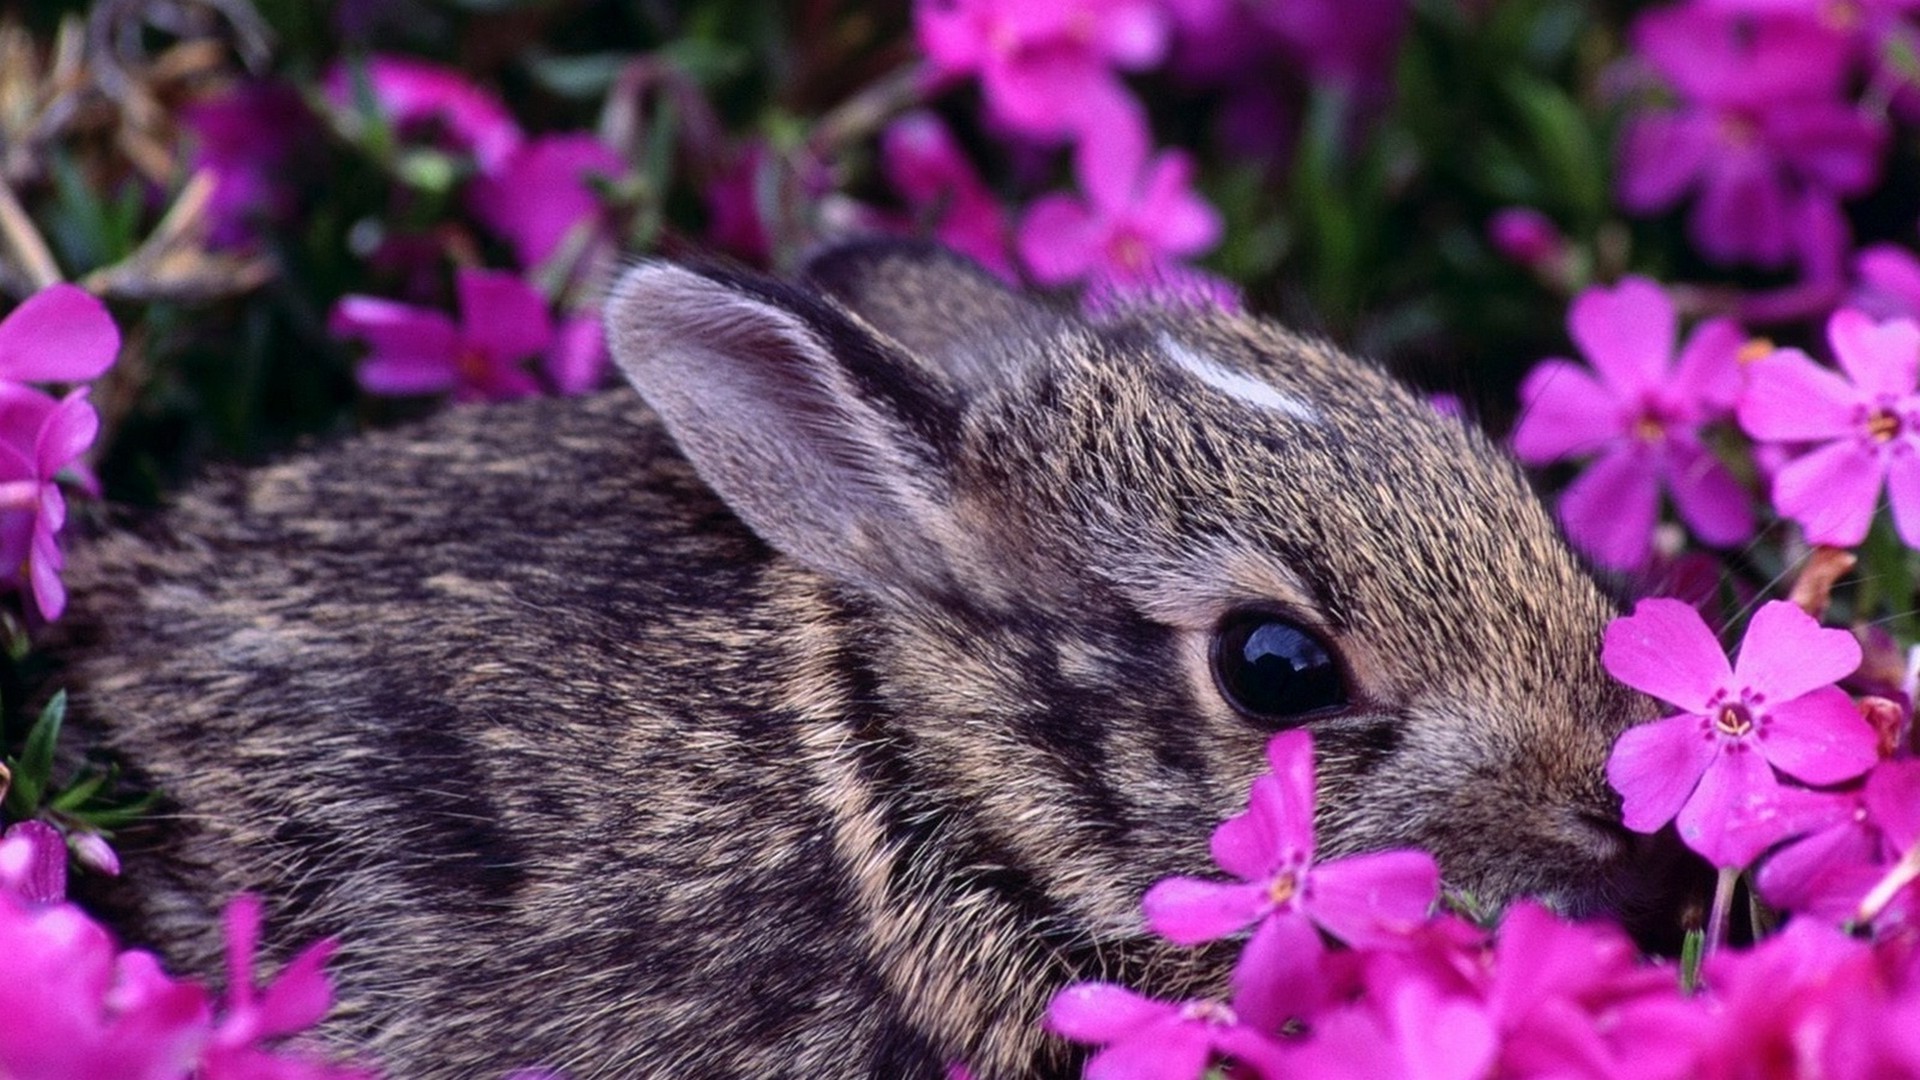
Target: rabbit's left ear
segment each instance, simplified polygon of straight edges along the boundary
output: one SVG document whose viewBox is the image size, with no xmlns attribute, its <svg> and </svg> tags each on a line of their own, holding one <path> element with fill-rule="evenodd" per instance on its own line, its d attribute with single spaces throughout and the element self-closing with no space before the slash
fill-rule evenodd
<svg viewBox="0 0 1920 1080">
<path fill-rule="evenodd" d="M 1072 318 L 1012 289 L 976 262 L 933 243 L 893 238 L 866 238 L 823 249 L 809 258 L 802 273 L 805 279 L 892 340 L 900 343 L 914 358 L 936 369 L 964 400 L 1018 380 L 1039 358 L 1031 344 L 1054 337 Z"/>
<path fill-rule="evenodd" d="M 766 279 L 723 271 L 697 271 L 656 261 L 631 269 L 615 288 L 606 309 L 608 338 L 616 365 L 653 408 L 702 478 L 764 541 L 813 569 L 870 593 L 945 588 L 948 574 L 940 537 L 947 533 L 948 469 L 961 418 L 952 388 L 937 372 L 923 366 L 824 299 Z"/>
</svg>

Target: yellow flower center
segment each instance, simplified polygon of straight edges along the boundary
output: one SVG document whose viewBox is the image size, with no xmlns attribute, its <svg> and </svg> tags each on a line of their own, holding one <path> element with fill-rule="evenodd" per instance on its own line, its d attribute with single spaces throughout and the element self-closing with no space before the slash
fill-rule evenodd
<svg viewBox="0 0 1920 1080">
<path fill-rule="evenodd" d="M 1765 337 L 1755 337 L 1746 341 L 1738 351 L 1736 355 L 1737 361 L 1742 364 L 1749 364 L 1765 358 L 1773 353 L 1776 347 L 1773 341 Z"/>
<path fill-rule="evenodd" d="M 1726 705 L 1720 709 L 1714 720 L 1715 728 L 1722 734 L 1736 738 L 1745 736 L 1752 730 L 1753 724 L 1752 716 L 1744 705 Z"/>
<path fill-rule="evenodd" d="M 1285 904 L 1293 898 L 1298 891 L 1298 880 L 1295 872 L 1287 871 L 1276 876 L 1269 884 L 1269 899 L 1276 906 Z"/>
<path fill-rule="evenodd" d="M 1889 410 L 1882 408 L 1874 411 L 1866 420 L 1866 428 L 1869 435 L 1874 441 L 1884 443 L 1890 441 L 1901 433 L 1903 424 L 1900 417 Z"/>
</svg>

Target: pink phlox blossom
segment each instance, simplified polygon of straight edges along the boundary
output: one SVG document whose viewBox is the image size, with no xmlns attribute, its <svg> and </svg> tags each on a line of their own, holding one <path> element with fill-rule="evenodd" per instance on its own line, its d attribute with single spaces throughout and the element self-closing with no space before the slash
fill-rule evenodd
<svg viewBox="0 0 1920 1080">
<path fill-rule="evenodd" d="M 38 842 L 10 834 L 0 845 L 0 956 L 6 959 L 0 986 L 0 1075 L 13 1080 L 176 1080 L 187 1075 L 204 1042 L 208 1020 L 207 995 L 196 985 L 169 980 L 151 954 L 117 951 L 110 934 L 70 903 L 29 901 L 22 893 L 22 877 L 39 857 L 32 849 Z"/>
<path fill-rule="evenodd" d="M 1542 361 L 1526 377 L 1520 391 L 1523 413 L 1513 435 L 1513 448 L 1523 462 L 1535 465 L 1591 456 L 1595 459 L 1562 495 L 1558 512 L 1572 538 L 1605 565 L 1619 569 L 1637 569 L 1648 562 L 1663 489 L 1670 492 L 1679 515 L 1704 541 L 1721 547 L 1745 540 L 1755 528 L 1746 493 L 1700 438 L 1703 427 L 1730 414 L 1739 389 L 1742 333 L 1730 320 L 1714 319 L 1698 325 L 1674 356 L 1678 319 L 1663 289 L 1649 280 L 1629 277 L 1613 288 L 1595 287 L 1580 293 L 1569 310 L 1568 331 L 1591 367 L 1558 358 Z"/>
<path fill-rule="evenodd" d="M 1549 217 L 1534 208 L 1514 206 L 1500 209 L 1489 220 L 1487 228 L 1488 238 L 1496 253 L 1522 267 L 1539 272 L 1551 271 L 1561 265 L 1569 255 L 1569 244 L 1559 228 Z"/>
<path fill-rule="evenodd" d="M 1571 923 L 1529 901 L 1510 907 L 1500 926 L 1492 983 L 1488 991 L 1488 1010 L 1501 1037 L 1498 1076 L 1609 1076 L 1646 1078 L 1685 1075 L 1684 1038 L 1677 1043 L 1660 1037 L 1693 1022 L 1698 1009 L 1673 994 L 1679 980 L 1671 969 L 1639 964 L 1637 948 L 1616 925 L 1597 923 Z"/>
<path fill-rule="evenodd" d="M 206 212 L 213 223 L 212 238 L 215 244 L 230 245 L 246 241 L 260 225 L 284 220 L 296 210 L 298 187 L 293 181 L 296 161 L 313 145 L 318 126 L 297 89 L 284 82 L 261 80 L 241 84 L 220 94 L 195 101 L 182 110 L 181 121 L 193 140 L 192 169 L 210 171 L 216 183 Z"/>
<path fill-rule="evenodd" d="M 1781 349 L 1750 365 L 1748 384 L 1737 411 L 1741 425 L 1754 439 L 1772 443 L 1811 444 L 1813 448 L 1779 468 L 1772 478 L 1772 500 L 1779 513 L 1799 523 L 1812 543 L 1854 547 L 1866 538 L 1883 485 L 1890 494 L 1895 527 L 1908 546 L 1920 546 L 1920 393 L 1920 325 L 1901 318 L 1878 324 L 1861 312 L 1843 308 L 1828 321 L 1828 339 L 1843 372 L 1823 368 L 1796 349 Z"/>
<path fill-rule="evenodd" d="M 1853 266 L 1855 283 L 1846 304 L 1876 319 L 1906 318 L 1920 320 L 1920 261 L 1910 249 L 1890 242 L 1865 246 L 1854 255 Z"/>
<path fill-rule="evenodd" d="M 99 416 L 88 401 L 88 388 L 75 388 L 59 401 L 26 386 L 0 384 L 0 579 L 29 586 L 38 612 L 47 620 L 57 619 L 64 610 L 67 594 L 59 576 L 65 561 L 56 538 L 66 522 L 66 501 L 57 479 L 77 464 L 99 433 Z"/>
<path fill-rule="evenodd" d="M 1047 139 L 1097 132 L 1134 107 L 1115 70 L 1147 68 L 1159 62 L 1167 50 L 1169 24 L 1160 4 L 1151 0 L 1057 0 L 1040 4 L 1024 0 L 915 0 L 915 30 L 935 80 L 977 75 L 989 113 L 1013 132 Z"/>
<path fill-rule="evenodd" d="M 1790 14 L 1732 15 L 1695 4 L 1677 4 L 1646 11 L 1634 23 L 1633 40 L 1639 54 L 1673 90 L 1678 100 L 1672 109 L 1642 112 L 1630 118 L 1621 138 L 1620 200 L 1631 211 L 1645 213 L 1666 209 L 1697 188 L 1699 195 L 1687 224 L 1697 250 L 1716 262 L 1782 266 L 1794 257 L 1795 217 L 1815 214 L 1838 219 L 1837 200 L 1865 193 L 1877 180 L 1887 137 L 1886 125 L 1845 99 L 1852 58 L 1850 39 L 1815 20 Z"/>
<path fill-rule="evenodd" d="M 329 1064 L 322 1059 L 264 1045 L 305 1031 L 323 1019 L 332 1004 L 332 985 L 322 969 L 338 945 L 331 937 L 313 943 L 287 963 L 264 989 L 256 990 L 253 972 L 263 910 L 257 896 L 241 895 L 229 903 L 225 917 L 227 976 L 227 997 L 209 1043 L 198 1076 L 200 1080 L 361 1080 L 378 1075 L 371 1071 Z"/>
<path fill-rule="evenodd" d="M 1796 919 L 1747 951 L 1718 950 L 1707 958 L 1703 970 L 1706 1008 L 1689 1041 L 1698 1058 L 1692 1075 L 1712 1080 L 1768 1076 L 1832 1077 L 1859 1080 L 1899 1074 L 1857 1069 L 1877 1048 L 1864 1044 L 1848 1030 L 1870 1021 L 1878 1006 L 1888 1003 L 1891 985 L 1880 970 L 1881 962 L 1873 947 L 1815 919 Z"/>
<path fill-rule="evenodd" d="M 1603 638 L 1602 661 L 1609 673 L 1627 685 L 1678 706 L 1680 713 L 1627 730 L 1617 741 L 1607 767 L 1608 779 L 1623 798 L 1623 823 L 1632 830 L 1649 833 L 1676 819 L 1682 841 L 1720 867 L 1744 866 L 1768 846 L 1810 825 L 1794 797 L 1784 796 L 1775 768 L 1813 786 L 1833 784 L 1859 776 L 1877 761 L 1877 737 L 1835 682 L 1857 669 L 1862 655 L 1855 639 L 1843 630 L 1827 629 L 1792 603 L 1773 600 L 1756 611 L 1732 667 L 1696 609 L 1679 600 L 1642 599 L 1631 616 L 1613 620 Z"/>
<path fill-rule="evenodd" d="M 1182 151 L 1170 150 L 1149 157 L 1149 133 L 1143 116 L 1129 111 L 1128 119 L 1091 134 L 1076 145 L 1073 162 L 1085 198 L 1059 193 L 1037 199 L 1020 223 L 1017 244 L 1022 260 L 1037 281 L 1054 285 L 1096 277 L 1131 283 L 1151 280 L 1166 273 L 1167 264 L 1208 251 L 1219 239 L 1223 225 L 1217 212 L 1191 189 L 1193 163 Z"/>
<path fill-rule="evenodd" d="M 1087 1063 L 1083 1076 L 1088 1080 L 1200 1080 L 1210 1066 L 1226 1058 L 1252 1071 L 1250 1075 L 1275 1080 L 1296 1075 L 1281 1047 L 1267 1034 L 1240 1017 L 1234 1006 L 1215 1001 L 1166 1002 L 1147 998 L 1114 984 L 1081 983 L 1068 986 L 1052 999 L 1046 1016 L 1047 1029 L 1074 1042 L 1102 1047 Z"/>
<path fill-rule="evenodd" d="M 1014 278 L 1009 249 L 1010 226 L 1007 211 L 988 188 L 944 123 L 931 113 L 923 110 L 906 114 L 888 127 L 881 139 L 881 161 L 888 180 L 905 199 L 917 218 L 931 225 L 932 236 L 1010 281 Z"/>
<path fill-rule="evenodd" d="M 1373 1080 L 1382 1076 L 1411 1080 L 1477 1080 L 1486 1076 L 1499 1051 L 1499 1038 L 1484 1003 L 1473 998 L 1444 995 L 1431 983 L 1408 978 L 1383 991 L 1377 1002 L 1329 1011 L 1315 1019 L 1307 1044 L 1292 1052 L 1290 1075 L 1335 1080 Z"/>
<path fill-rule="evenodd" d="M 1183 877 L 1163 879 L 1142 900 L 1148 922 L 1156 932 L 1180 944 L 1195 944 L 1232 934 L 1257 923 L 1232 976 L 1238 1008 L 1262 1019 L 1290 1016 L 1311 1007 L 1315 969 L 1323 951 L 1322 930 L 1355 947 L 1391 946 L 1425 920 L 1438 895 L 1439 869 L 1430 855 L 1415 851 L 1391 851 L 1318 862 L 1314 856 L 1313 808 L 1315 784 L 1311 734 L 1299 729 L 1279 734 L 1268 745 L 1271 772 L 1255 779 L 1247 811 L 1220 824 L 1211 836 L 1214 861 L 1239 881 L 1219 882 Z"/>
<path fill-rule="evenodd" d="M 350 113 L 358 104 L 358 70 L 363 70 L 372 101 L 404 141 L 425 137 L 442 148 L 472 155 L 481 172 L 493 172 L 505 167 L 523 140 L 522 132 L 498 97 L 472 83 L 462 71 L 408 57 L 378 54 L 365 60 L 363 69 L 348 63 L 334 65 L 324 80 L 324 93 L 335 109 Z"/>
<path fill-rule="evenodd" d="M 469 201 L 477 217 L 512 246 L 519 264 L 529 269 L 546 263 L 578 229 L 586 231 L 588 238 L 604 233 L 605 204 L 593 185 L 618 181 L 630 172 L 622 158 L 596 136 L 584 131 L 534 137 L 517 148 L 497 172 L 477 178 L 469 191 Z"/>
<path fill-rule="evenodd" d="M 371 350 L 357 371 L 360 385 L 370 393 L 388 395 L 454 394 L 457 400 L 507 400 L 535 395 L 541 387 L 526 364 L 546 355 L 557 339 L 546 301 L 539 292 L 508 273 L 463 268 L 456 275 L 459 322 L 442 312 L 366 296 L 346 296 L 334 307 L 329 328 L 336 337 L 365 340 Z"/>
<path fill-rule="evenodd" d="M 58 829 L 42 820 L 24 820 L 7 827 L 0 845 L 0 889 L 10 890 L 21 899 L 32 904 L 49 904 L 64 900 L 66 893 L 67 847 Z"/>
</svg>

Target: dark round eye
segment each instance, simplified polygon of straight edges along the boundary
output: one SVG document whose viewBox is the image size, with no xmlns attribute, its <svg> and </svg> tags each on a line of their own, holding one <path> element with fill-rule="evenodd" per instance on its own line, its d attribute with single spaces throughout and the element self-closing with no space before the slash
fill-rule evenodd
<svg viewBox="0 0 1920 1080">
<path fill-rule="evenodd" d="M 1288 620 L 1267 612 L 1244 612 L 1229 616 L 1222 624 L 1215 641 L 1213 665 L 1220 688 L 1230 703 L 1245 713 L 1264 719 L 1286 719 L 1343 707 L 1349 701 L 1339 665 L 1319 637 Z"/>
</svg>

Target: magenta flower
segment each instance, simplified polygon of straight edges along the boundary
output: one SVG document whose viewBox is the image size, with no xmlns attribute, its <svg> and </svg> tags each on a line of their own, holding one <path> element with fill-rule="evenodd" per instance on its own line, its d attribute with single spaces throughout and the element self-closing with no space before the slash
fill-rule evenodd
<svg viewBox="0 0 1920 1080">
<path fill-rule="evenodd" d="M 1739 405 L 1740 424 L 1758 441 L 1820 445 L 1778 469 L 1772 480 L 1772 501 L 1781 514 L 1799 523 L 1812 543 L 1857 546 L 1867 535 L 1883 484 L 1889 490 L 1896 529 L 1909 546 L 1920 546 L 1920 433 L 1915 426 L 1920 420 L 1920 325 L 1903 319 L 1877 324 L 1858 310 L 1842 309 L 1828 321 L 1828 340 L 1846 376 L 1820 367 L 1799 350 L 1783 349 L 1751 365 L 1748 387 Z"/>
<path fill-rule="evenodd" d="M 1534 368 L 1521 386 L 1522 417 L 1513 434 L 1513 448 L 1522 462 L 1537 465 L 1594 454 L 1595 460 L 1562 496 L 1558 511 L 1572 538 L 1608 567 L 1634 570 L 1647 564 L 1662 491 L 1669 491 L 1681 518 L 1706 542 L 1724 547 L 1745 540 L 1755 528 L 1746 497 L 1736 480 L 1702 443 L 1700 429 L 1729 412 L 1739 389 L 1741 333 L 1729 320 L 1712 320 L 1698 325 L 1675 358 L 1676 318 L 1671 302 L 1656 284 L 1630 277 L 1611 289 L 1596 286 L 1580 294 L 1569 311 L 1568 328 L 1592 370 L 1564 359 L 1547 359 Z"/>
<path fill-rule="evenodd" d="M 461 153 L 471 153 L 483 173 L 502 169 L 522 143 L 521 131 L 499 99 L 471 83 L 461 71 L 407 57 L 380 54 L 366 60 L 363 71 L 374 103 L 403 140 L 425 139 L 436 145 Z M 337 110 L 350 111 L 357 107 L 356 72 L 351 66 L 339 63 L 327 75 L 324 84 L 326 97 Z"/>
<path fill-rule="evenodd" d="M 30 904 L 51 904 L 66 899 L 67 849 L 59 830 L 44 821 L 25 820 L 14 823 L 5 830 L 0 853 L 4 853 L 5 865 L 0 866 L 0 889 L 9 890 Z"/>
<path fill-rule="evenodd" d="M 1876 244 L 1861 249 L 1854 258 L 1855 287 L 1848 300 L 1848 305 L 1880 320 L 1895 318 L 1920 319 L 1920 260 L 1908 249 L 1892 244 Z"/>
<path fill-rule="evenodd" d="M 1292 1057 L 1290 1075 L 1325 1080 L 1373 1080 L 1384 1076 L 1423 1080 L 1476 1080 L 1488 1076 L 1500 1043 L 1484 1004 L 1469 998 L 1441 995 L 1433 984 L 1408 978 L 1387 989 L 1377 1008 L 1349 1008 L 1332 1011 L 1314 1019 L 1312 1040 Z"/>
<path fill-rule="evenodd" d="M 0 322 L 0 381 L 81 383 L 103 374 L 119 352 L 119 333 L 103 304 L 84 290 L 69 284 L 54 284 L 26 299 Z"/>
<path fill-rule="evenodd" d="M 1632 830 L 1651 833 L 1675 818 L 1684 843 L 1721 867 L 1739 867 L 1804 824 L 1781 797 L 1775 768 L 1811 785 L 1832 784 L 1858 776 L 1877 761 L 1877 737 L 1844 693 L 1832 684 L 1857 669 L 1862 651 L 1849 633 L 1826 628 L 1790 602 L 1772 601 L 1755 612 L 1733 667 L 1696 610 L 1677 600 L 1648 598 L 1606 629 L 1602 653 L 1603 666 L 1619 681 L 1680 707 L 1681 713 L 1627 730 L 1616 743 L 1606 772 L 1623 799 L 1623 822 Z"/>
<path fill-rule="evenodd" d="M 360 385 L 370 393 L 385 395 L 414 395 L 452 392 L 458 400 L 508 400 L 538 394 L 539 385 L 525 364 L 546 354 L 556 340 L 545 298 L 516 277 L 500 272 L 462 269 L 455 275 L 460 317 L 458 324 L 444 313 L 365 296 L 344 296 L 332 313 L 329 330 L 337 337 L 365 339 L 371 350 L 357 372 Z"/>
<path fill-rule="evenodd" d="M 905 115 L 889 126 L 881 138 L 882 165 L 889 181 L 903 195 L 918 218 L 931 215 L 932 234 L 942 242 L 1011 281 L 1013 272 L 1009 255 L 1009 225 L 1006 210 L 986 186 L 942 121 L 923 109 Z"/>
<path fill-rule="evenodd" d="M 1633 37 L 1639 52 L 1678 95 L 1677 109 L 1634 115 L 1623 132 L 1619 195 L 1628 210 L 1643 213 L 1662 211 L 1696 188 L 1700 195 L 1687 224 L 1696 249 L 1715 261 L 1781 266 L 1794 256 L 1795 218 L 1812 214 L 1838 219 L 1837 200 L 1865 193 L 1876 182 L 1887 137 L 1886 126 L 1844 99 L 1852 52 L 1849 39 L 1815 20 L 1784 14 L 1742 17 L 1682 3 L 1648 11 L 1635 22 Z"/>
<path fill-rule="evenodd" d="M 1050 1003 L 1045 1024 L 1050 1031 L 1076 1042 L 1103 1047 L 1085 1066 L 1086 1080 L 1198 1080 L 1223 1057 L 1250 1068 L 1254 1076 L 1278 1080 L 1295 1074 L 1282 1050 L 1272 1039 L 1239 1018 L 1232 1007 L 1215 1001 L 1164 1002 L 1146 998 L 1114 984 L 1082 983 L 1064 988 Z"/>
<path fill-rule="evenodd" d="M 1131 283 L 1165 275 L 1170 262 L 1206 251 L 1218 241 L 1222 226 L 1217 212 L 1191 190 L 1192 162 L 1182 151 L 1168 150 L 1150 158 L 1145 119 L 1130 111 L 1129 120 L 1090 134 L 1075 147 L 1075 171 L 1086 196 L 1084 200 L 1063 194 L 1046 195 L 1034 203 L 1019 226 L 1018 250 L 1034 278 L 1044 284 L 1059 284 L 1093 277 Z"/>
<path fill-rule="evenodd" d="M 263 915 L 259 898 L 242 894 L 229 903 L 226 913 L 227 1000 L 206 1049 L 198 1077 L 204 1080 L 368 1080 L 377 1074 L 356 1068 L 331 1066 L 320 1059 L 268 1048 L 263 1044 L 302 1032 L 319 1022 L 332 1006 L 332 985 L 322 969 L 338 945 L 331 937 L 312 944 L 286 964 L 263 990 L 255 991 L 253 971 L 255 950 Z"/>
<path fill-rule="evenodd" d="M 1549 270 L 1561 264 L 1569 254 L 1567 241 L 1553 221 L 1544 214 L 1529 207 L 1507 207 L 1495 213 L 1488 223 L 1488 237 L 1495 250 L 1505 258 L 1527 269 L 1536 271 Z"/>
<path fill-rule="evenodd" d="M 1267 747 L 1272 772 L 1255 780 L 1247 812 L 1224 821 L 1212 834 L 1211 850 L 1217 865 L 1241 880 L 1227 883 L 1180 877 L 1164 879 L 1151 888 L 1142 902 L 1149 924 L 1160 934 L 1183 945 L 1221 938 L 1257 921 L 1258 925 L 1234 972 L 1237 1004 L 1252 1016 L 1282 1018 L 1299 1005 L 1323 950 L 1320 929 L 1358 948 L 1390 944 L 1425 920 L 1438 892 L 1438 866 L 1426 852 L 1390 851 L 1316 863 L 1314 854 L 1313 809 L 1315 781 L 1311 734 L 1297 729 L 1277 735 Z"/>
<path fill-rule="evenodd" d="M 624 160 L 594 134 L 580 132 L 536 137 L 517 148 L 497 172 L 477 178 L 468 195 L 475 215 L 511 245 L 521 266 L 531 268 L 545 263 L 576 230 L 602 231 L 605 208 L 592 183 L 617 181 L 629 173 Z"/>
<path fill-rule="evenodd" d="M 1134 107 L 1114 69 L 1138 69 L 1156 64 L 1166 52 L 1168 33 L 1166 14 L 1153 0 L 1063 0 L 1038 4 L 1023 0 L 915 0 L 915 25 L 918 38 L 935 78 L 977 75 L 990 113 L 1012 131 L 1044 139 L 1097 132 Z"/>
<path fill-rule="evenodd" d="M 29 585 L 38 611 L 47 620 L 57 619 L 64 610 L 67 594 L 59 576 L 65 561 L 56 539 L 66 520 L 66 501 L 56 478 L 73 466 L 98 435 L 99 420 L 84 388 L 75 389 L 59 402 L 32 388 L 0 384 L 0 580 Z"/>
<path fill-rule="evenodd" d="M 256 81 L 192 103 L 182 110 L 181 119 L 193 140 L 192 168 L 211 171 L 216 183 L 207 212 L 213 223 L 212 240 L 218 244 L 235 244 L 252 237 L 261 225 L 284 220 L 295 211 L 297 200 L 295 160 L 316 144 L 317 125 L 298 91 L 286 82 Z"/>
</svg>

